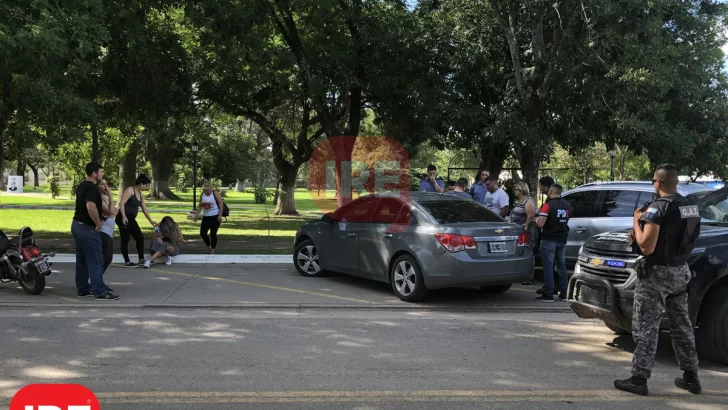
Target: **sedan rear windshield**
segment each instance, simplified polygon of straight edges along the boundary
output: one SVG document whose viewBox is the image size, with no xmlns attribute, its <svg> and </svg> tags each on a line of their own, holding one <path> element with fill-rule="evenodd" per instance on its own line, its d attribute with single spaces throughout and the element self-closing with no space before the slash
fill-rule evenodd
<svg viewBox="0 0 728 410">
<path fill-rule="evenodd" d="M 503 219 L 476 202 L 470 201 L 441 200 L 439 201 L 425 201 L 419 202 L 440 224 L 478 222 L 503 222 Z"/>
</svg>

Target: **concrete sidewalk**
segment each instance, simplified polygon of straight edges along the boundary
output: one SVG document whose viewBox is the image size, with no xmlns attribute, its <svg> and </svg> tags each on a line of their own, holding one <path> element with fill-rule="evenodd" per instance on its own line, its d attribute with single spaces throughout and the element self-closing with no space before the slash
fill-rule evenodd
<svg viewBox="0 0 728 410">
<path fill-rule="evenodd" d="M 415 304 L 403 302 L 396 297 L 388 284 L 342 275 L 319 278 L 308 278 L 300 276 L 290 262 L 285 264 L 206 265 L 194 264 L 171 265 L 157 264 L 151 269 L 131 269 L 112 264 L 105 276 L 105 281 L 122 298 L 117 301 L 96 301 L 91 298 L 77 298 L 74 275 L 75 264 L 53 263 L 53 273 L 47 279 L 46 291 L 37 296 L 27 294 L 15 283 L 0 285 L 0 307 L 12 308 L 50 309 L 76 307 L 112 308 L 117 307 L 144 308 L 289 309 L 293 308 L 352 309 L 387 309 L 466 310 L 514 312 L 546 311 L 551 312 L 571 312 L 566 303 L 557 300 L 552 305 L 533 301 L 538 286 L 515 285 L 506 294 L 490 295 L 476 288 L 467 288 L 433 291 L 425 303 Z"/>
</svg>

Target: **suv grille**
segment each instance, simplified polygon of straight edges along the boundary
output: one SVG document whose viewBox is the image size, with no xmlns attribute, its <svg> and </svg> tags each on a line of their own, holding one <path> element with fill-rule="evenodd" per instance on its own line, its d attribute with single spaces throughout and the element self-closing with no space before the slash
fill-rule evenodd
<svg viewBox="0 0 728 410">
<path fill-rule="evenodd" d="M 634 272 L 634 265 L 637 258 L 633 255 L 604 252 L 596 252 L 592 249 L 586 249 L 579 257 L 579 264 L 582 273 L 594 277 L 607 280 L 615 285 L 624 285 Z M 605 265 L 607 260 L 625 261 L 625 268 L 611 267 Z M 599 259 L 604 262 L 600 265 L 595 265 L 590 262 L 594 259 Z"/>
<path fill-rule="evenodd" d="M 606 279 L 610 282 L 616 285 L 620 285 L 625 283 L 629 279 L 631 272 L 627 270 L 623 270 L 619 269 L 611 268 L 609 270 L 605 270 L 590 266 L 587 264 L 581 264 L 581 271 L 586 274 L 587 274 L 601 278 Z"/>
</svg>

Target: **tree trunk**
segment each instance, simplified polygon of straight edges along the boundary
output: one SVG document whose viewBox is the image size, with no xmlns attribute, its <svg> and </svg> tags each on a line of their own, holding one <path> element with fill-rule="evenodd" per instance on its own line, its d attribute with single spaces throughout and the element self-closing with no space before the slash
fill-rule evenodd
<svg viewBox="0 0 728 410">
<path fill-rule="evenodd" d="M 4 173 L 5 169 L 4 146 L 4 133 L 10 121 L 14 111 L 14 107 L 10 103 L 12 96 L 11 78 L 7 78 L 3 81 L 2 88 L 2 95 L 0 95 L 0 120 L 0 190 L 4 190 Z"/>
<path fill-rule="evenodd" d="M 484 142 L 481 150 L 480 167 L 489 171 L 491 175 L 499 176 L 503 170 L 503 166 L 507 157 L 508 157 L 510 145 L 508 142 L 496 143 L 488 142 Z M 480 181 L 480 176 L 477 176 L 476 181 Z"/>
<path fill-rule="evenodd" d="M 353 196 L 354 188 L 352 183 L 351 165 L 353 150 L 357 137 L 353 136 L 344 136 L 331 139 L 331 148 L 334 154 L 335 160 L 335 169 L 336 191 L 337 205 L 340 207 L 347 204 L 353 200 Z M 348 195 L 343 195 L 343 189 L 349 190 Z M 348 175 L 342 175 L 345 170 Z M 345 181 L 348 187 L 343 187 Z M 344 163 L 349 163 L 345 167 Z"/>
<path fill-rule="evenodd" d="M 295 205 L 295 200 L 294 195 L 296 178 L 299 166 L 289 164 L 280 174 L 280 195 L 276 206 L 275 215 L 298 215 Z"/>
<path fill-rule="evenodd" d="M 278 205 L 279 197 L 281 186 L 280 174 L 279 173 L 276 177 L 276 188 L 273 203 L 276 207 Z"/>
<path fill-rule="evenodd" d="M 625 158 L 627 153 L 627 149 L 623 148 L 618 149 L 619 157 L 619 161 L 618 166 L 619 178 L 620 182 L 625 180 Z"/>
<path fill-rule="evenodd" d="M 134 141 L 128 148 L 124 155 L 120 166 L 119 175 L 119 199 L 125 187 L 134 186 L 137 176 L 137 160 L 139 149 L 139 145 L 137 141 Z"/>
<path fill-rule="evenodd" d="M 92 161 L 97 163 L 100 161 L 99 148 L 99 142 L 98 137 L 97 124 L 95 120 L 91 122 L 92 140 Z"/>
<path fill-rule="evenodd" d="M 21 157 L 17 159 L 16 175 L 24 177 L 23 178 L 23 182 L 25 183 L 25 173 L 26 169 L 27 169 L 25 160 Z"/>
<path fill-rule="evenodd" d="M 152 162 L 152 184 L 151 193 L 152 197 L 158 199 L 181 200 L 181 198 L 174 194 L 169 187 L 169 181 L 173 168 L 175 159 L 173 155 L 166 155 L 159 151 L 154 157 Z"/>
<path fill-rule="evenodd" d="M 39 187 L 39 182 L 38 167 L 36 167 L 32 164 L 28 162 L 28 164 L 27 164 L 31 169 L 33 171 L 34 177 L 34 187 Z"/>
<path fill-rule="evenodd" d="M 541 158 L 540 152 L 537 152 L 538 149 L 534 149 L 532 144 L 525 143 L 527 144 L 520 144 L 517 146 L 516 153 L 520 162 L 523 175 L 523 182 L 527 183 L 531 192 L 535 194 L 537 192 L 539 175 L 538 174 Z"/>
</svg>

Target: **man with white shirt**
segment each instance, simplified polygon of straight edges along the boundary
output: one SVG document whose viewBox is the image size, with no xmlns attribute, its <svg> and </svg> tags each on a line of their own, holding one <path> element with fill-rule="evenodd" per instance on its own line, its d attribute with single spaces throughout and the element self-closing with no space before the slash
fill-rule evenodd
<svg viewBox="0 0 728 410">
<path fill-rule="evenodd" d="M 498 180 L 497 176 L 493 175 L 487 178 L 485 185 L 487 190 L 483 204 L 488 209 L 502 217 L 506 217 L 508 213 L 510 200 L 508 194 L 498 186 Z"/>
</svg>

